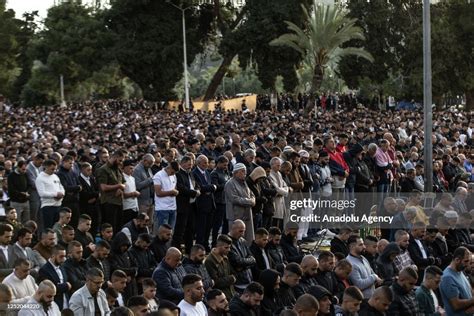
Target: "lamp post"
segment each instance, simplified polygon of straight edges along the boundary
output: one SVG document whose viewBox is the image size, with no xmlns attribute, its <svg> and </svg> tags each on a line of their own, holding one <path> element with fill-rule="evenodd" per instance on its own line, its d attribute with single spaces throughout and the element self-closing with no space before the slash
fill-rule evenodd
<svg viewBox="0 0 474 316">
<path fill-rule="evenodd" d="M 187 57 L 186 36 L 185 15 L 185 11 L 193 7 L 189 6 L 185 8 L 183 8 L 172 3 L 171 0 L 167 0 L 167 4 L 168 3 L 182 12 L 182 18 L 183 40 L 183 51 L 184 59 L 183 57 L 184 71 L 184 76 L 185 84 L 184 82 L 185 94 L 185 109 L 190 109 L 189 102 L 190 101 L 189 94 L 188 73 L 187 68 Z"/>
<path fill-rule="evenodd" d="M 433 148 L 432 143 L 432 130 L 433 126 L 432 121 L 432 83 L 431 60 L 431 41 L 430 8 L 430 0 L 423 0 L 423 55 L 424 75 L 423 79 L 424 91 L 424 96 L 423 100 L 424 106 L 424 165 L 425 175 L 424 192 L 433 192 L 433 169 L 432 152 Z"/>
</svg>

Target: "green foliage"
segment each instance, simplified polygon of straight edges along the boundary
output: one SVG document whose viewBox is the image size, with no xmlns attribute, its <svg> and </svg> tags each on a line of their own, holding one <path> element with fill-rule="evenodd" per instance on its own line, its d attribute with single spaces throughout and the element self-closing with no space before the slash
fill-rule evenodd
<svg viewBox="0 0 474 316">
<path fill-rule="evenodd" d="M 113 31 L 115 36 L 114 55 L 120 66 L 122 72 L 138 84 L 141 88 L 145 98 L 152 100 L 169 99 L 174 97 L 173 88 L 175 84 L 181 77 L 183 73 L 182 25 L 182 12 L 165 1 L 138 0 L 117 0 L 112 2 L 112 6 L 107 15 L 107 26 Z M 206 5 L 194 6 L 185 11 L 186 21 L 187 56 L 189 64 L 193 61 L 196 55 L 203 51 L 206 36 L 210 31 L 212 16 L 211 6 Z M 192 2 L 183 0 L 182 7 L 186 7 Z M 173 1 L 178 6 L 182 5 L 177 1 Z"/>
<path fill-rule="evenodd" d="M 270 42 L 270 45 L 290 47 L 307 59 L 313 70 L 312 85 L 312 91 L 315 92 L 320 88 L 325 73 L 325 69 L 329 63 L 342 56 L 353 55 L 372 61 L 373 59 L 370 53 L 361 48 L 355 47 L 347 47 L 341 48 L 343 44 L 353 39 L 364 40 L 363 30 L 355 25 L 357 20 L 348 18 L 342 7 L 321 5 L 314 1 L 311 13 L 303 6 L 303 11 L 307 25 L 304 30 L 290 21 L 286 21 L 290 33 L 287 33 Z"/>
</svg>

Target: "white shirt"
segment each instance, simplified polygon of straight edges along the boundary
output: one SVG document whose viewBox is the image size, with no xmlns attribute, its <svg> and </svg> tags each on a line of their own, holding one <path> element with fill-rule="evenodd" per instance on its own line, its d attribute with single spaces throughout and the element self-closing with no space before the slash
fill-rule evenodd
<svg viewBox="0 0 474 316">
<path fill-rule="evenodd" d="M 61 314 L 60 309 L 59 309 L 57 304 L 53 301 L 52 301 L 50 306 L 47 311 L 46 313 L 40 304 L 32 297 L 27 302 L 27 306 L 19 311 L 18 316 L 60 316 Z M 34 308 L 30 307 L 34 306 Z"/>
<path fill-rule="evenodd" d="M 60 268 L 60 266 L 56 266 L 50 259 L 49 261 L 55 270 L 60 280 L 60 283 L 64 283 L 64 277 Z M 63 297 L 63 308 L 68 308 L 68 302 L 66 294 L 64 292 Z"/>
<path fill-rule="evenodd" d="M 183 299 L 178 305 L 178 306 L 181 310 L 180 316 L 206 316 L 208 315 L 207 310 L 203 302 L 199 302 L 194 306 L 190 304 Z"/>
<path fill-rule="evenodd" d="M 416 239 L 415 240 L 415 241 L 417 244 L 422 254 L 422 256 L 425 260 L 426 259 L 428 258 L 424 247 L 420 240 Z"/>
<path fill-rule="evenodd" d="M 8 246 L 0 246 L 0 248 L 2 251 L 6 260 L 7 263 L 9 261 L 8 250 Z"/>
<path fill-rule="evenodd" d="M 65 192 L 64 188 L 61 183 L 59 177 L 55 174 L 50 175 L 42 171 L 38 176 L 35 182 L 38 193 L 41 199 L 41 207 L 50 206 L 57 206 L 57 207 L 61 206 L 62 199 L 56 200 L 55 198 L 59 192 L 64 194 Z"/>
<path fill-rule="evenodd" d="M 34 295 L 38 287 L 34 279 L 30 274 L 24 280 L 20 280 L 13 272 L 4 279 L 2 283 L 8 285 L 11 289 L 13 293 L 13 298 L 11 303 L 16 303 L 20 304 L 23 303 L 27 303 L 30 298 Z"/>
<path fill-rule="evenodd" d="M 175 175 L 169 176 L 164 168 L 153 176 L 153 181 L 154 185 L 160 185 L 162 191 L 169 191 L 175 189 L 176 187 L 177 180 Z M 177 210 L 176 201 L 176 197 L 172 196 L 160 197 L 155 194 L 155 210 Z"/>
<path fill-rule="evenodd" d="M 125 181 L 125 186 L 124 193 L 129 193 L 137 191 L 136 188 L 135 178 L 132 176 L 127 175 L 124 173 L 123 175 L 126 182 Z M 136 197 L 129 197 L 123 199 L 123 210 L 127 210 L 131 209 L 137 211 L 138 211 L 138 201 Z"/>
</svg>

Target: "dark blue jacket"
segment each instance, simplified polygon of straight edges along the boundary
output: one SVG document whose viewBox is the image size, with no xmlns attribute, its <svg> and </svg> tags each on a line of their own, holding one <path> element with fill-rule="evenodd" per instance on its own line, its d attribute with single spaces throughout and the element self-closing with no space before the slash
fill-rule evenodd
<svg viewBox="0 0 474 316">
<path fill-rule="evenodd" d="M 70 297 L 68 285 L 67 283 L 68 281 L 66 270 L 61 266 L 60 267 L 61 273 L 62 271 L 63 282 L 61 282 L 60 278 L 52 264 L 48 261 L 44 266 L 40 268 L 39 273 L 39 282 L 47 279 L 53 282 L 56 286 L 56 294 L 54 300 L 60 309 L 64 308 L 63 307 L 64 301 L 64 293 L 68 301 Z"/>
<path fill-rule="evenodd" d="M 152 278 L 157 284 L 157 297 L 160 299 L 164 299 L 169 300 L 177 304 L 184 298 L 184 294 L 183 289 L 181 284 L 182 280 L 186 273 L 182 265 L 177 267 L 176 269 L 171 268 L 163 259 L 156 269 L 153 273 Z"/>
<path fill-rule="evenodd" d="M 71 170 L 67 170 L 61 165 L 57 174 L 61 182 L 61 183 L 65 190 L 65 196 L 62 203 L 73 202 L 79 202 L 80 183 L 78 178 L 71 168 Z"/>
</svg>

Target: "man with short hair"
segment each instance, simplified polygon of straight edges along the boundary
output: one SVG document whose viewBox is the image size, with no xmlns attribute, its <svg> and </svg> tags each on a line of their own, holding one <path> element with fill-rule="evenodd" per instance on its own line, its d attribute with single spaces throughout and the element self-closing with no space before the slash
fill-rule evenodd
<svg viewBox="0 0 474 316">
<path fill-rule="evenodd" d="M 56 234 L 58 240 L 62 240 L 62 228 L 67 225 L 68 225 L 71 220 L 72 213 L 70 209 L 66 207 L 62 207 L 59 212 L 59 220 L 54 224 L 52 228 L 53 230 Z"/>
<path fill-rule="evenodd" d="M 0 223 L 0 279 L 8 275 L 13 272 L 14 262 L 13 248 L 10 244 L 13 236 L 13 227 L 9 224 Z"/>
<path fill-rule="evenodd" d="M 411 234 L 409 243 L 408 247 L 408 251 L 413 262 L 418 267 L 419 275 L 419 279 L 417 284 L 421 284 L 424 274 L 424 269 L 430 265 L 437 263 L 435 259 L 432 255 L 423 238 L 426 233 L 426 224 L 423 222 L 415 222 L 411 230 Z"/>
<path fill-rule="evenodd" d="M 151 243 L 151 235 L 144 233 L 139 235 L 135 242 L 128 251 L 129 256 L 131 263 L 131 265 L 137 267 L 137 271 L 136 278 L 139 284 L 143 278 L 150 278 L 157 264 L 156 264 L 153 253 L 149 248 Z"/>
<path fill-rule="evenodd" d="M 86 214 L 90 216 L 92 220 L 92 225 L 91 230 L 94 235 L 97 232 L 98 226 L 100 223 L 100 211 L 98 207 L 99 203 L 98 202 L 99 196 L 100 194 L 98 185 L 96 179 L 93 174 L 92 165 L 86 162 L 81 165 L 81 171 L 79 177 L 79 182 L 83 189 L 79 193 L 79 207 L 82 214 Z"/>
<path fill-rule="evenodd" d="M 263 270 L 275 268 L 273 262 L 266 249 L 265 248 L 268 242 L 268 238 L 269 232 L 264 228 L 258 228 L 255 232 L 255 239 L 252 244 L 249 248 L 256 260 L 256 264 L 252 270 L 254 280 L 258 280 L 260 274 Z"/>
<path fill-rule="evenodd" d="M 353 268 L 351 273 L 349 277 L 353 284 L 359 288 L 363 293 L 365 298 L 370 298 L 374 291 L 376 285 L 380 285 L 383 282 L 377 274 L 375 274 L 371 267 L 369 262 L 362 255 L 365 248 L 363 240 L 360 236 L 351 236 L 348 240 L 348 242 L 350 253 L 347 257 L 347 260 L 351 263 Z"/>
<path fill-rule="evenodd" d="M 32 240 L 32 235 L 31 231 L 27 228 L 21 228 L 17 233 L 17 242 L 11 246 L 13 255 L 14 261 L 20 258 L 26 259 L 30 261 L 31 267 L 30 273 L 35 277 L 37 276 L 40 268 L 41 260 L 42 259 L 40 254 L 34 251 L 30 247 Z"/>
<path fill-rule="evenodd" d="M 110 253 L 111 247 L 109 243 L 105 240 L 101 240 L 96 243 L 94 252 L 86 259 L 87 263 L 89 269 L 96 268 L 100 269 L 103 273 L 105 279 L 108 280 L 110 279 L 111 270 L 109 261 L 107 259 Z"/>
<path fill-rule="evenodd" d="M 208 292 L 206 296 L 206 300 L 208 307 L 207 312 L 208 316 L 227 316 L 229 311 L 229 304 L 227 299 L 225 295 L 221 290 L 217 289 L 213 289 Z"/>
<path fill-rule="evenodd" d="M 122 221 L 121 225 L 127 223 L 137 216 L 138 212 L 138 202 L 137 198 L 141 193 L 137 191 L 136 186 L 135 179 L 132 175 L 134 167 L 134 163 L 133 160 L 128 159 L 123 162 L 123 166 L 122 170 L 125 183 L 125 188 L 123 194 L 122 206 L 123 212 L 122 217 Z"/>
<path fill-rule="evenodd" d="M 296 301 L 296 296 L 294 290 L 298 284 L 301 278 L 302 274 L 302 270 L 298 263 L 290 263 L 285 267 L 283 275 L 280 282 L 280 286 L 277 295 L 277 300 L 282 306 L 286 306 L 292 308 Z"/>
<path fill-rule="evenodd" d="M 62 202 L 62 207 L 67 207 L 71 209 L 72 215 L 71 221 L 73 226 L 77 225 L 78 219 L 80 214 L 79 211 L 79 194 L 82 190 L 82 187 L 76 174 L 73 170 L 74 161 L 74 157 L 69 155 L 65 155 L 62 160 L 57 174 L 65 191 L 65 195 Z"/>
<path fill-rule="evenodd" d="M 186 273 L 184 269 L 180 264 L 182 253 L 176 248 L 172 247 L 168 249 L 164 258 L 153 273 L 152 277 L 157 284 L 157 298 L 169 300 L 175 303 L 177 303 L 184 298 L 184 292 L 182 286 L 182 280 Z"/>
<path fill-rule="evenodd" d="M 228 235 L 219 235 L 217 239 L 215 248 L 212 249 L 209 255 L 204 262 L 206 269 L 214 283 L 214 288 L 222 290 L 229 301 L 235 294 L 234 285 L 236 281 L 236 277 L 234 276 L 232 267 L 227 256 L 231 250 L 232 240 Z"/>
<path fill-rule="evenodd" d="M 161 225 L 167 224 L 174 228 L 176 219 L 176 212 L 177 208 L 176 201 L 176 197 L 180 192 L 176 189 L 177 179 L 175 174 L 179 171 L 179 164 L 175 161 L 171 161 L 165 168 L 155 174 L 153 178 L 155 194 L 154 232 L 156 233 Z"/>
<path fill-rule="evenodd" d="M 75 232 L 75 240 L 79 241 L 82 245 L 84 251 L 83 256 L 85 258 L 89 257 L 89 255 L 93 252 L 95 248 L 94 239 L 89 231 L 91 227 L 91 217 L 86 214 L 82 214 L 79 218 L 79 222 L 77 228 Z"/>
<path fill-rule="evenodd" d="M 287 262 L 282 248 L 280 244 L 281 240 L 281 230 L 277 227 L 270 227 L 269 232 L 269 239 L 267 244 L 266 249 L 273 262 L 276 269 L 283 272 L 284 267 Z"/>
<path fill-rule="evenodd" d="M 165 256 L 167 251 L 170 247 L 170 241 L 172 237 L 172 227 L 167 224 L 162 224 L 159 228 L 150 246 L 150 248 L 154 254 L 156 262 L 161 262 Z"/>
<path fill-rule="evenodd" d="M 39 284 L 37 289 L 34 295 L 27 301 L 25 306 L 18 312 L 18 316 L 26 316 L 47 315 L 60 315 L 61 313 L 59 308 L 57 304 L 55 303 L 54 298 L 56 295 L 56 287 L 54 283 L 49 280 L 44 280 Z M 31 308 L 32 306 L 39 307 L 39 309 L 35 309 Z"/>
<path fill-rule="evenodd" d="M 71 284 L 73 292 L 79 289 L 85 284 L 86 280 L 86 275 L 88 270 L 87 261 L 83 257 L 83 248 L 80 242 L 76 241 L 71 241 L 67 249 L 68 258 L 65 262 L 63 266 L 66 272 L 68 280 Z"/>
<path fill-rule="evenodd" d="M 352 233 L 352 229 L 347 227 L 342 227 L 344 228 L 339 229 L 338 233 L 331 241 L 331 247 L 330 251 L 335 254 L 336 253 L 341 253 L 346 257 L 349 253 L 349 251 L 347 243 L 348 238 L 350 237 Z"/>
<path fill-rule="evenodd" d="M 63 266 L 66 256 L 66 250 L 61 246 L 58 245 L 53 248 L 52 254 L 48 261 L 39 271 L 39 281 L 47 280 L 53 281 L 57 288 L 57 292 L 54 300 L 60 308 L 68 308 L 69 292 L 72 287 L 68 281 L 66 272 Z"/>
<path fill-rule="evenodd" d="M 335 277 L 333 272 L 335 267 L 336 261 L 335 255 L 329 251 L 321 251 L 318 256 L 319 266 L 317 272 L 315 276 L 316 284 L 322 286 L 327 289 L 331 293 L 337 293 L 337 281 Z"/>
<path fill-rule="evenodd" d="M 335 316 L 357 316 L 360 309 L 360 306 L 364 298 L 362 293 L 359 288 L 354 286 L 350 286 L 344 290 L 343 298 L 341 304 L 335 306 Z"/>
<path fill-rule="evenodd" d="M 7 285 L 11 288 L 13 295 L 11 303 L 26 303 L 35 293 L 38 287 L 34 279 L 30 274 L 30 268 L 31 264 L 27 259 L 20 258 L 15 260 L 14 271 L 3 280 L 2 283 Z"/>
<path fill-rule="evenodd" d="M 202 301 L 204 297 L 205 291 L 202 281 L 202 279 L 199 275 L 193 274 L 188 274 L 183 278 L 182 285 L 184 292 L 184 297 L 177 306 L 180 308 L 180 315 L 185 316 L 207 316 L 207 311 L 206 307 Z"/>
<path fill-rule="evenodd" d="M 302 276 L 298 284 L 294 289 L 295 297 L 298 298 L 308 292 L 308 291 L 311 286 L 318 285 L 315 277 L 317 273 L 319 265 L 318 261 L 314 255 L 306 255 L 301 262 Z"/>
<path fill-rule="evenodd" d="M 298 224 L 290 221 L 286 224 L 285 229 L 285 233 L 282 235 L 280 243 L 284 253 L 286 260 L 289 262 L 301 263 L 303 256 L 297 244 Z"/>
<path fill-rule="evenodd" d="M 148 153 L 143 156 L 142 159 L 133 170 L 133 177 L 135 178 L 136 188 L 140 194 L 137 199 L 138 201 L 139 212 L 146 213 L 151 220 L 153 217 L 154 196 L 153 177 L 153 173 L 151 168 L 155 162 L 155 158 L 152 154 Z"/>
<path fill-rule="evenodd" d="M 148 224 L 150 219 L 147 214 L 143 213 L 139 213 L 135 218 L 126 223 L 123 227 L 121 231 L 127 236 L 131 244 L 134 244 L 140 234 L 147 234 L 149 233 Z"/>
<path fill-rule="evenodd" d="M 150 309 L 149 311 L 148 305 L 148 301 L 142 296 L 140 296 L 136 295 L 138 296 L 133 296 L 129 299 L 127 303 L 127 307 L 131 310 L 134 316 L 145 316 L 149 315 Z"/>
<path fill-rule="evenodd" d="M 388 310 L 388 315 L 395 315 L 393 316 L 404 315 L 417 316 L 419 312 L 417 299 L 416 301 L 414 288 L 416 284 L 418 279 L 418 275 L 416 271 L 411 267 L 407 267 L 400 271 L 397 281 L 393 283 L 390 287 L 394 294 L 394 298 Z"/>
<path fill-rule="evenodd" d="M 395 242 L 397 243 L 401 250 L 400 254 L 395 257 L 393 263 L 395 267 L 395 271 L 398 273 L 407 267 L 411 267 L 417 270 L 417 268 L 415 264 L 411 258 L 408 248 L 410 237 L 409 233 L 403 230 L 398 230 L 395 234 Z"/>
<path fill-rule="evenodd" d="M 96 178 L 99 185 L 100 193 L 100 201 L 102 222 L 110 223 L 114 227 L 121 227 L 122 223 L 122 217 L 123 213 L 122 208 L 122 202 L 125 186 L 125 181 L 122 173 L 120 169 L 125 158 L 126 154 L 122 149 L 117 149 L 108 159 L 106 163 L 96 170 Z"/>
<path fill-rule="evenodd" d="M 24 223 L 30 219 L 30 210 L 29 199 L 30 195 L 28 192 L 30 188 L 28 177 L 26 173 L 27 169 L 27 161 L 19 161 L 14 171 L 9 174 L 7 178 L 8 192 L 10 199 L 10 206 L 16 209 L 21 223 Z"/>
<path fill-rule="evenodd" d="M 204 265 L 204 261 L 206 257 L 206 251 L 204 247 L 199 244 L 195 244 L 191 249 L 189 254 L 189 258 L 185 258 L 183 261 L 183 266 L 187 274 L 194 274 L 199 275 L 202 279 L 203 286 L 206 292 L 213 287 L 214 283 Z"/>
<path fill-rule="evenodd" d="M 246 287 L 241 295 L 233 297 L 230 302 L 229 305 L 230 314 L 233 316 L 255 316 L 260 314 L 260 304 L 263 299 L 264 292 L 263 286 L 256 282 L 252 282 Z"/>
<path fill-rule="evenodd" d="M 387 286 L 381 286 L 376 289 L 370 299 L 363 299 L 359 312 L 359 316 L 382 316 L 389 315 L 386 312 L 390 306 L 390 305 L 393 300 L 393 293 L 391 289 Z"/>
<path fill-rule="evenodd" d="M 317 315 L 319 310 L 319 302 L 312 295 L 308 294 L 303 294 L 297 299 L 295 304 L 292 310 L 293 311 L 299 316 L 313 315 Z"/>
<path fill-rule="evenodd" d="M 419 311 L 424 314 L 433 315 L 437 313 L 440 315 L 444 314 L 444 310 L 439 303 L 438 298 L 435 292 L 439 287 L 441 281 L 441 277 L 443 273 L 439 267 L 435 266 L 428 266 L 424 272 L 424 278 L 421 286 L 417 288 L 415 293 L 417 302 L 419 307 Z"/>
<path fill-rule="evenodd" d="M 127 275 L 124 271 L 120 270 L 114 270 L 111 276 L 110 283 L 109 287 L 110 287 L 117 291 L 118 295 L 115 307 L 121 306 L 125 306 L 127 301 L 128 297 L 126 297 L 125 289 L 127 286 Z"/>
<path fill-rule="evenodd" d="M 246 286 L 252 282 L 252 274 L 251 269 L 256 265 L 256 261 L 245 241 L 243 237 L 245 233 L 246 227 L 245 223 L 241 220 L 236 220 L 232 223 L 229 235 L 232 239 L 231 251 L 229 253 L 229 261 L 232 267 L 236 272 L 236 282 L 233 286 L 239 291 L 243 291 L 246 287 Z"/>
<path fill-rule="evenodd" d="M 109 315 L 110 311 L 104 291 L 101 288 L 105 281 L 103 273 L 100 269 L 92 268 L 87 271 L 85 285 L 75 292 L 70 299 L 70 309 L 73 311 L 74 315 L 96 315 L 105 316 Z"/>
<path fill-rule="evenodd" d="M 228 233 L 228 223 L 226 217 L 225 183 L 230 179 L 228 170 L 229 160 L 224 156 L 220 156 L 216 161 L 216 167 L 210 174 L 211 179 L 211 183 L 216 186 L 216 192 L 215 190 L 214 195 L 216 206 L 216 210 L 214 215 L 212 233 L 212 246 L 215 246 L 219 231 L 222 226 L 222 233 L 224 234 Z"/>
<path fill-rule="evenodd" d="M 249 244 L 254 238 L 252 208 L 256 203 L 254 194 L 250 189 L 245 181 L 246 177 L 246 169 L 245 165 L 241 163 L 237 163 L 233 169 L 233 176 L 225 185 L 224 192 L 225 190 L 226 210 L 226 217 L 229 222 L 229 228 L 233 225 L 234 221 L 243 219 L 243 222 L 247 230 L 245 230 L 245 239 Z"/>
<path fill-rule="evenodd" d="M 309 289 L 308 294 L 310 294 L 318 300 L 319 306 L 319 310 L 318 315 L 323 316 L 329 316 L 333 315 L 334 311 L 333 302 L 333 297 L 332 295 L 327 289 L 320 285 L 315 285 L 317 286 L 313 286 Z"/>
<path fill-rule="evenodd" d="M 65 225 L 67 226 L 62 227 L 62 232 L 61 237 L 62 238 L 58 239 L 57 244 L 63 246 L 66 250 L 71 242 L 74 241 L 75 237 L 75 231 L 73 227 L 69 225 Z"/>
<path fill-rule="evenodd" d="M 441 280 L 440 289 L 441 296 L 446 314 L 456 316 L 463 316 L 472 315 L 474 312 L 474 300 L 469 282 L 463 272 L 470 263 L 471 259 L 471 252 L 465 247 L 458 247 L 453 254 L 453 258 L 450 265 L 444 270 Z"/>
<path fill-rule="evenodd" d="M 43 228 L 51 228 L 57 219 L 61 204 L 65 194 L 65 190 L 59 178 L 55 173 L 58 164 L 53 160 L 46 160 L 43 165 L 44 170 L 37 176 L 35 183 L 38 194 L 41 199 L 41 209 Z"/>
<path fill-rule="evenodd" d="M 32 154 L 32 160 L 28 163 L 26 173 L 28 178 L 29 184 L 29 189 L 28 193 L 31 195 L 29 200 L 30 204 L 30 218 L 38 222 L 39 216 L 39 212 L 41 201 L 36 188 L 36 184 L 35 184 L 37 176 L 41 173 L 40 169 L 46 157 L 41 153 Z"/>
</svg>

